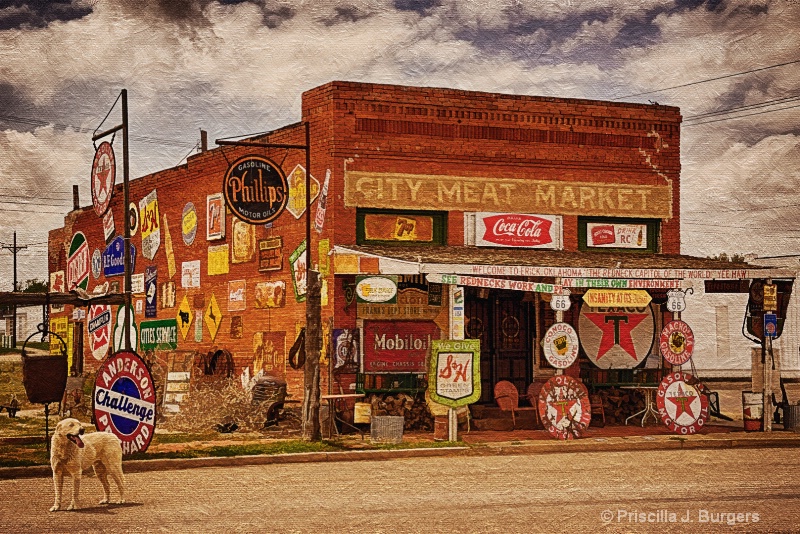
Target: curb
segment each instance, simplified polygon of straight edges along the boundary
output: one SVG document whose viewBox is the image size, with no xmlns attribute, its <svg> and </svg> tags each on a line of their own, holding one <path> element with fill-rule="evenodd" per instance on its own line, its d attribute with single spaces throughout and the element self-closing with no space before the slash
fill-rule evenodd
<svg viewBox="0 0 800 534">
<path fill-rule="evenodd" d="M 746 438 L 728 438 L 693 440 L 685 439 L 673 439 L 653 441 L 621 442 L 603 442 L 583 440 L 561 442 L 557 441 L 513 444 L 505 443 L 481 443 L 465 446 L 384 450 L 362 450 L 330 452 L 290 453 L 286 454 L 219 457 L 137 460 L 124 461 L 124 473 L 136 473 L 152 471 L 178 470 L 208 467 L 227 467 L 253 465 L 268 465 L 319 462 L 383 461 L 410 458 L 461 456 L 501 456 L 512 455 L 621 452 L 670 450 L 690 450 L 747 448 L 751 449 L 793 447 L 800 448 L 800 436 L 787 438 L 750 439 Z M 0 479 L 50 477 L 52 473 L 49 464 L 39 466 L 0 468 Z"/>
</svg>

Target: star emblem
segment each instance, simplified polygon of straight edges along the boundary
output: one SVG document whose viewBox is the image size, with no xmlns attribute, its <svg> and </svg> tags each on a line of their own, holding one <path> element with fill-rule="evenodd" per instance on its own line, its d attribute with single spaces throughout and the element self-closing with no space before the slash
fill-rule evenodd
<svg viewBox="0 0 800 534">
<path fill-rule="evenodd" d="M 565 399 L 561 400 L 556 400 L 551 403 L 556 409 L 557 413 L 557 418 L 554 424 L 558 425 L 564 418 L 570 419 L 569 416 L 573 407 L 578 401 L 578 399 Z"/>
<path fill-rule="evenodd" d="M 691 404 L 697 396 L 683 390 L 680 384 L 678 384 L 678 390 L 677 395 L 668 398 L 668 400 L 675 404 L 676 408 L 676 413 L 674 417 L 677 421 L 678 417 L 684 413 L 686 413 L 694 419 L 697 419 L 691 408 Z"/>
<path fill-rule="evenodd" d="M 612 348 L 617 345 L 635 360 L 638 360 L 632 337 L 632 330 L 642 322 L 649 315 L 645 314 L 603 313 L 586 313 L 584 316 L 601 329 L 602 335 L 596 360 L 598 361 Z"/>
</svg>

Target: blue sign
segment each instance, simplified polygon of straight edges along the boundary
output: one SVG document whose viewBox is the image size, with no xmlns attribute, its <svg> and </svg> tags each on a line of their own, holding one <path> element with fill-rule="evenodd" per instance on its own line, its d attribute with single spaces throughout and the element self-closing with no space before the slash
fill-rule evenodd
<svg viewBox="0 0 800 534">
<path fill-rule="evenodd" d="M 773 313 L 764 313 L 764 331 L 765 337 L 776 338 L 778 329 L 777 315 Z"/>
<path fill-rule="evenodd" d="M 146 296 L 145 305 L 145 317 L 150 318 L 155 318 L 157 315 L 157 308 L 156 304 L 157 298 L 157 270 L 156 266 L 148 266 L 145 270 L 145 292 Z"/>
<path fill-rule="evenodd" d="M 124 275 L 124 256 L 123 252 L 124 244 L 124 238 L 120 236 L 116 236 L 108 245 L 102 255 L 103 273 L 105 277 L 121 275 Z M 136 248 L 132 243 L 130 244 L 131 252 L 131 265 L 130 267 L 132 274 L 135 270 Z"/>
</svg>

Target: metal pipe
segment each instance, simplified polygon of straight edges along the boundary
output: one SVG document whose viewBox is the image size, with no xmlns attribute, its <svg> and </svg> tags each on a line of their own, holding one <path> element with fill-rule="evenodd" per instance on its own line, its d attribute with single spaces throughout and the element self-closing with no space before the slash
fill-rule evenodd
<svg viewBox="0 0 800 534">
<path fill-rule="evenodd" d="M 125 127 L 125 123 L 122 124 L 110 129 L 95 135 L 92 138 L 92 142 L 123 129 Z M 126 94 L 126 90 L 122 89 L 123 94 Z"/>
<path fill-rule="evenodd" d="M 305 145 L 287 144 L 282 144 L 248 141 L 227 141 L 218 139 L 214 142 L 218 145 L 243 146 L 273 148 L 308 150 L 308 144 Z M 306 137 L 308 143 L 308 134 L 307 132 Z M 307 165 L 309 160 L 307 156 Z"/>
<path fill-rule="evenodd" d="M 127 90 L 122 88 L 122 118 L 123 146 L 123 202 L 124 236 L 124 252 L 123 250 L 125 276 L 124 285 L 125 302 L 123 336 L 124 334 L 124 346 L 126 351 L 131 351 L 130 334 L 131 281 L 130 234 L 130 223 L 128 211 L 129 201 L 129 154 Z"/>
</svg>

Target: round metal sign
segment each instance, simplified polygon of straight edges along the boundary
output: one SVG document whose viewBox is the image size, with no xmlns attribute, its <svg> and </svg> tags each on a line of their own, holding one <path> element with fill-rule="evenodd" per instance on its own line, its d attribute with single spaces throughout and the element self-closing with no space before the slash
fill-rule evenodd
<svg viewBox="0 0 800 534">
<path fill-rule="evenodd" d="M 134 351 L 124 351 L 115 353 L 103 362 L 97 372 L 93 396 L 94 410 L 97 431 L 111 432 L 122 441 L 123 455 L 146 451 L 154 434 L 156 417 L 156 396 L 152 376 L 146 364 Z"/>
<path fill-rule="evenodd" d="M 87 316 L 88 334 L 90 348 L 93 356 L 97 360 L 101 360 L 107 354 L 111 341 L 111 306 L 104 304 L 90 306 Z"/>
<path fill-rule="evenodd" d="M 680 320 L 673 320 L 665 325 L 660 335 L 659 342 L 660 351 L 665 360 L 674 365 L 682 365 L 688 361 L 692 355 L 695 341 L 693 333 L 688 324 Z"/>
<path fill-rule="evenodd" d="M 597 367 L 605 369 L 618 369 L 633 368 L 639 365 L 649 352 L 654 342 L 655 322 L 651 306 L 635 307 L 591 307 L 584 303 L 581 307 L 578 327 L 580 342 L 587 356 Z"/>
<path fill-rule="evenodd" d="M 554 323 L 546 332 L 544 336 L 543 343 L 544 354 L 548 362 L 554 367 L 560 369 L 565 369 L 574 363 L 578 356 L 579 350 L 579 341 L 577 333 L 573 327 L 566 323 Z"/>
<path fill-rule="evenodd" d="M 91 272 L 95 280 L 99 278 L 103 268 L 102 257 L 101 251 L 98 249 L 94 249 L 91 259 Z"/>
<path fill-rule="evenodd" d="M 672 431 L 681 434 L 694 434 L 703 427 L 708 418 L 708 399 L 702 392 L 703 386 L 692 374 L 681 372 L 674 372 L 666 376 L 662 381 L 658 389 L 656 401 L 659 414 L 664 424 Z"/>
<path fill-rule="evenodd" d="M 581 437 L 590 424 L 591 418 L 591 407 L 586 387 L 579 381 L 572 377 L 565 375 L 558 375 L 549 379 L 544 385 L 539 393 L 538 406 L 538 412 L 545 429 L 554 437 L 558 439 L 573 439 Z"/>
<path fill-rule="evenodd" d="M 108 209 L 112 197 L 115 181 L 116 166 L 114 153 L 112 146 L 109 142 L 104 142 L 97 148 L 92 166 L 91 177 L 91 190 L 93 205 L 95 211 L 97 215 L 102 217 Z"/>
<path fill-rule="evenodd" d="M 193 203 L 189 202 L 184 206 L 182 214 L 182 235 L 184 243 L 188 246 L 193 243 L 197 233 L 198 219 L 195 207 Z"/>
<path fill-rule="evenodd" d="M 268 159 L 260 156 L 250 155 L 238 159 L 231 164 L 225 175 L 222 188 L 226 204 L 237 218 L 253 224 L 267 223 L 277 219 L 286 208 L 289 197 L 289 189 L 286 177 L 280 167 Z"/>
</svg>

